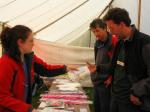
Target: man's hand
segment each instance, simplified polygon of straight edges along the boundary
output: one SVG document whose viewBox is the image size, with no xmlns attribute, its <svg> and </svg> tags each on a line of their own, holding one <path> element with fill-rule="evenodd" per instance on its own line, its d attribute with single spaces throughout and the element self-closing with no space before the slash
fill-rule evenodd
<svg viewBox="0 0 150 112">
<path fill-rule="evenodd" d="M 139 98 L 131 94 L 130 97 L 130 101 L 135 105 L 141 105 L 142 103 Z"/>
<path fill-rule="evenodd" d="M 104 84 L 106 88 L 111 84 L 112 80 L 112 76 L 110 75 L 104 82 Z"/>
<path fill-rule="evenodd" d="M 96 65 L 92 64 L 88 63 L 90 62 L 85 62 L 87 63 L 87 66 L 90 72 L 92 73 L 96 72 Z"/>
</svg>

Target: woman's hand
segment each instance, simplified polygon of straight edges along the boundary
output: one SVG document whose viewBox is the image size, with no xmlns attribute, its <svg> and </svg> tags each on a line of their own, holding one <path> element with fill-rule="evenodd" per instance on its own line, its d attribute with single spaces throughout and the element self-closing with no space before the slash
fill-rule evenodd
<svg viewBox="0 0 150 112">
<path fill-rule="evenodd" d="M 38 110 L 34 109 L 33 108 L 32 112 L 40 112 Z"/>
<path fill-rule="evenodd" d="M 80 66 L 74 65 L 67 65 L 67 71 L 78 71 L 78 67 Z"/>
</svg>

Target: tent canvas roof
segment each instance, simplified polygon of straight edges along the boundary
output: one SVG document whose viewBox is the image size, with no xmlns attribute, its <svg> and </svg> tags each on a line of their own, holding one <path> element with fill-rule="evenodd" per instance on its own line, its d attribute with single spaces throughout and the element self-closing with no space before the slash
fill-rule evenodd
<svg viewBox="0 0 150 112">
<path fill-rule="evenodd" d="M 75 37 L 76 35 L 74 34 L 80 35 L 78 30 L 81 26 L 82 28 L 81 30 L 80 28 L 80 33 L 83 33 L 88 30 L 90 21 L 98 16 L 103 10 L 110 2 L 112 0 L 0 0 L 0 21 L 5 22 L 7 22 L 8 25 L 13 26 L 19 24 L 27 25 L 28 26 L 33 29 L 34 32 L 38 31 L 42 28 L 49 24 L 51 24 L 50 26 L 41 31 L 36 34 L 36 38 L 43 40 L 52 41 L 58 41 L 62 38 L 64 38 L 67 36 L 71 37 Z M 56 20 L 60 19 L 59 20 L 59 21 Z"/>
</svg>

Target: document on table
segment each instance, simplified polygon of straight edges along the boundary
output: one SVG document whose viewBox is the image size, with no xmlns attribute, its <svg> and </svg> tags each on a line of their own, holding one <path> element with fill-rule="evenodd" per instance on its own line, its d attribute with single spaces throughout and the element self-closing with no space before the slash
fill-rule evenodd
<svg viewBox="0 0 150 112">
<path fill-rule="evenodd" d="M 68 74 L 70 79 L 74 81 L 78 81 L 81 74 L 82 75 L 90 74 L 90 72 L 87 67 L 88 66 L 83 66 L 79 68 L 78 67 L 78 71 L 69 71 Z"/>
<path fill-rule="evenodd" d="M 72 111 L 64 110 L 56 109 L 49 107 L 44 108 L 43 110 L 39 110 L 39 112 L 74 112 Z"/>
</svg>

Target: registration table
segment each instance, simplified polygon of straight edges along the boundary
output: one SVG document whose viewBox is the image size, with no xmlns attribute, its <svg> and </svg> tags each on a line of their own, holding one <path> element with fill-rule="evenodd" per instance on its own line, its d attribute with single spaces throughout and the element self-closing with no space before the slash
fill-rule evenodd
<svg viewBox="0 0 150 112">
<path fill-rule="evenodd" d="M 81 86 L 80 83 L 71 81 L 69 78 L 48 78 L 44 80 L 44 81 L 49 88 L 49 89 L 50 90 L 43 94 L 41 94 L 41 98 L 40 100 L 41 102 L 38 109 L 39 111 L 40 112 L 90 112 L 89 104 L 92 104 L 92 101 L 89 101 L 87 96 Z"/>
</svg>

